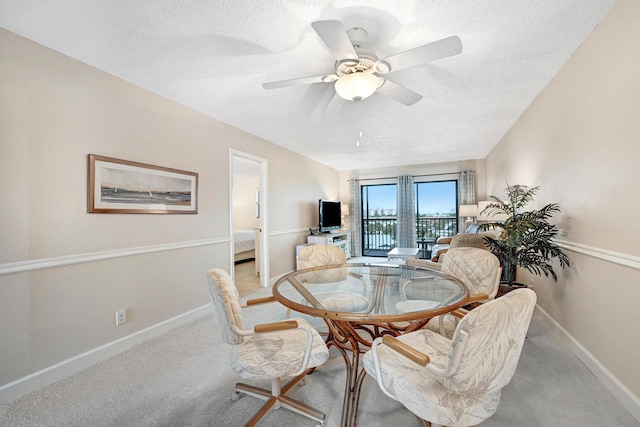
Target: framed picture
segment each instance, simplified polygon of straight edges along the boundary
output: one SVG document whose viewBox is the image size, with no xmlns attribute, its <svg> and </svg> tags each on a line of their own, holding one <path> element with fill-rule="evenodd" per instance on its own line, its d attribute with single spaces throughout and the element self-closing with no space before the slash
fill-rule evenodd
<svg viewBox="0 0 640 427">
<path fill-rule="evenodd" d="M 197 214 L 197 206 L 198 174 L 180 170 L 89 154 L 88 213 L 136 213 L 173 214 Z"/>
</svg>

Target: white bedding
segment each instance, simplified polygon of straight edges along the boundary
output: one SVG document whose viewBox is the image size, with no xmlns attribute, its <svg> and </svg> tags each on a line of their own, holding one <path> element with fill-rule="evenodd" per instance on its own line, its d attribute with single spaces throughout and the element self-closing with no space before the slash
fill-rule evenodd
<svg viewBox="0 0 640 427">
<path fill-rule="evenodd" d="M 255 249 L 255 234 L 254 230 L 234 230 L 234 254 L 250 251 Z"/>
</svg>

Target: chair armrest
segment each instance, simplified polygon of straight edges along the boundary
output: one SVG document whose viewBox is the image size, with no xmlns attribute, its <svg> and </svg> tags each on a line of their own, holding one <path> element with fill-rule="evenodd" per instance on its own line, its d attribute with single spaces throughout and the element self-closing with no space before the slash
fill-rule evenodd
<svg viewBox="0 0 640 427">
<path fill-rule="evenodd" d="M 363 275 L 349 271 L 347 274 L 348 274 L 348 276 L 358 279 L 362 282 L 363 288 L 363 296 L 367 297 L 366 296 L 366 287 L 367 285 Z"/>
<path fill-rule="evenodd" d="M 439 250 L 436 256 L 436 262 L 441 263 L 443 263 L 443 259 L 444 255 L 448 252 L 449 248 L 446 248 Z"/>
<path fill-rule="evenodd" d="M 452 237 L 440 237 L 436 240 L 436 244 L 450 244 L 452 240 Z"/>
<path fill-rule="evenodd" d="M 383 344 L 411 360 L 420 366 L 424 366 L 430 362 L 429 356 L 406 344 L 389 335 L 385 335 L 382 340 Z"/>
<path fill-rule="evenodd" d="M 471 294 L 467 304 L 469 304 L 481 301 L 485 301 L 489 298 L 487 294 Z M 450 312 L 449 314 L 455 317 L 461 319 L 470 312 L 464 308 L 460 308 Z M 439 317 L 440 328 L 441 334 L 444 335 L 444 331 L 443 316 Z"/>
<path fill-rule="evenodd" d="M 349 277 L 350 276 L 358 279 L 363 280 L 363 275 L 349 271 L 349 272 L 347 273 Z"/>
<path fill-rule="evenodd" d="M 294 320 L 286 320 L 288 321 L 283 321 L 263 324 L 259 324 L 254 326 L 254 333 L 262 333 L 282 330 L 293 329 L 298 328 L 298 323 Z"/>
<path fill-rule="evenodd" d="M 470 311 L 460 308 L 462 309 L 457 309 L 450 312 L 449 314 L 458 318 L 462 318 Z"/>
<path fill-rule="evenodd" d="M 459 308 L 446 314 L 454 318 L 456 328 L 457 327 L 458 321 L 464 317 L 468 314 L 469 310 L 463 308 Z M 447 337 L 447 332 L 445 326 L 445 315 L 441 315 L 437 317 L 438 323 L 439 331 L 441 335 Z"/>
<path fill-rule="evenodd" d="M 276 301 L 275 297 L 271 296 L 266 296 L 268 297 L 254 298 L 256 299 L 247 300 L 245 304 L 241 307 L 245 307 L 267 303 L 276 302 Z"/>
<path fill-rule="evenodd" d="M 410 346 L 394 338 L 387 336 L 376 338 L 373 342 L 371 348 L 376 375 L 376 379 L 381 390 L 388 396 L 397 401 L 397 399 L 385 386 L 382 377 L 381 365 L 378 350 L 379 345 L 383 344 L 391 350 L 395 351 L 417 364 L 423 367 L 429 372 L 434 375 L 445 378 L 449 377 L 457 370 L 468 336 L 467 331 L 460 331 L 457 342 L 452 344 L 452 352 L 445 368 L 443 369 L 431 364 L 429 356 Z"/>
<path fill-rule="evenodd" d="M 243 331 L 238 329 L 234 326 L 231 327 L 240 335 L 250 335 L 264 333 L 270 333 L 284 330 L 297 329 L 303 330 L 307 335 L 307 341 L 299 370 L 291 375 L 295 377 L 303 373 L 307 368 L 310 359 L 314 335 L 311 329 L 305 325 L 299 325 L 296 320 L 284 320 L 284 321 L 262 324 L 255 325 L 253 330 Z"/>
<path fill-rule="evenodd" d="M 482 293 L 480 294 L 471 294 L 467 303 L 479 302 L 480 301 L 485 301 L 489 299 L 489 295 L 487 294 Z"/>
<path fill-rule="evenodd" d="M 422 259 L 410 259 L 406 260 L 406 265 L 410 266 L 426 268 L 434 270 L 440 271 L 442 266 L 441 263 L 431 262 L 433 261 Z"/>
</svg>

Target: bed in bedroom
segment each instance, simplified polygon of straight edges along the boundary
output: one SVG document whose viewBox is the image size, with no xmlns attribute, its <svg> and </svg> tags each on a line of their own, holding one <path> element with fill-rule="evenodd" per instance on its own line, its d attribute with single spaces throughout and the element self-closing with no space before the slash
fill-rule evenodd
<svg viewBox="0 0 640 427">
<path fill-rule="evenodd" d="M 260 228 L 256 228 L 252 230 L 234 230 L 234 264 L 238 264 L 240 263 L 255 260 L 255 273 L 258 277 L 260 273 Z"/>
<path fill-rule="evenodd" d="M 254 230 L 234 230 L 234 263 L 240 263 L 255 260 L 255 244 L 256 238 Z"/>
</svg>

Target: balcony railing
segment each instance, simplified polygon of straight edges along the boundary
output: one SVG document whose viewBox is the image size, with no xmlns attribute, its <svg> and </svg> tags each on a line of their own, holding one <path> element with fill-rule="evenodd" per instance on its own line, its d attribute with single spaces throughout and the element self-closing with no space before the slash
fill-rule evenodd
<svg viewBox="0 0 640 427">
<path fill-rule="evenodd" d="M 367 218 L 363 219 L 363 255 L 370 256 L 384 256 L 390 250 L 396 247 L 397 218 L 395 217 L 383 217 Z M 455 216 L 440 216 L 436 217 L 417 217 L 416 226 L 418 244 L 421 249 L 420 256 L 424 258 L 429 257 L 432 246 L 438 237 L 449 236 L 455 235 L 458 231 L 458 222 Z"/>
</svg>

